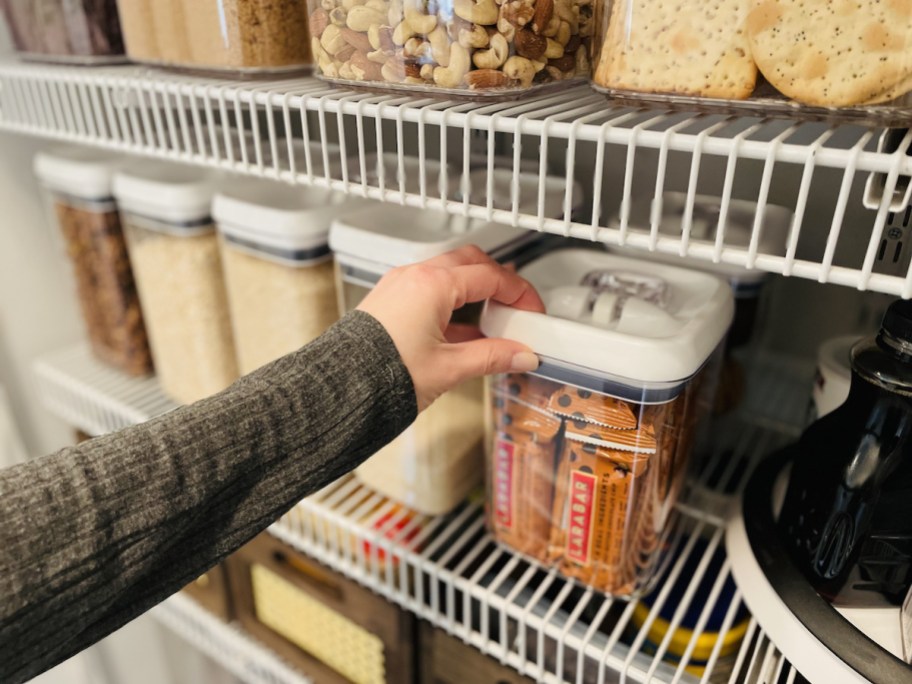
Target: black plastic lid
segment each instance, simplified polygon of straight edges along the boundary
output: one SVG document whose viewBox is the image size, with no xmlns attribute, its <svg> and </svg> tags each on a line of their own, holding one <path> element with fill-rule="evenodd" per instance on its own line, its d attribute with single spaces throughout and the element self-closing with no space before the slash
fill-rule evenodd
<svg viewBox="0 0 912 684">
<path fill-rule="evenodd" d="M 884 316 L 882 323 L 882 329 L 892 337 L 903 342 L 912 344 L 912 300 L 895 300 L 888 308 Z"/>
</svg>

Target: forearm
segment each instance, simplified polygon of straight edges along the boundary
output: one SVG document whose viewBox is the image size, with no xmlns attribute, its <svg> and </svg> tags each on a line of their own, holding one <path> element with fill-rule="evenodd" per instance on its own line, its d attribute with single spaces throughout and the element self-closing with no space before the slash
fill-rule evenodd
<svg viewBox="0 0 912 684">
<path fill-rule="evenodd" d="M 415 397 L 409 374 L 381 326 L 365 314 L 355 314 L 306 348 L 242 379 L 220 395 L 138 426 L 0 473 L 0 653 L 0 681 L 25 679 L 105 636 L 189 582 L 261 531 L 300 499 L 347 472 L 401 431 L 416 415 Z"/>
</svg>

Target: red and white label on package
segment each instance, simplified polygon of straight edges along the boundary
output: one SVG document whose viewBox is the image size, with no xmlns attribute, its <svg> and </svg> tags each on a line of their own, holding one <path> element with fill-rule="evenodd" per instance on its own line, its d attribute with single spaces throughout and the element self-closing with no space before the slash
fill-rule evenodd
<svg viewBox="0 0 912 684">
<path fill-rule="evenodd" d="M 494 453 L 493 484 L 493 501 L 495 522 L 500 526 L 506 528 L 512 528 L 513 522 L 513 480 L 514 444 L 503 440 L 497 440 Z"/>
<path fill-rule="evenodd" d="M 596 479 L 594 475 L 574 470 L 571 474 L 568 499 L 569 508 L 567 538 L 567 559 L 585 566 L 589 562 L 593 506 L 595 495 Z"/>
</svg>

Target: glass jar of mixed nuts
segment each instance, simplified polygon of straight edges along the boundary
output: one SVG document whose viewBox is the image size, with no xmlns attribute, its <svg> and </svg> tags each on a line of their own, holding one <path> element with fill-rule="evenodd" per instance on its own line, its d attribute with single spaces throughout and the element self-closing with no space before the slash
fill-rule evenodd
<svg viewBox="0 0 912 684">
<path fill-rule="evenodd" d="M 593 26 L 593 6 L 591 0 L 394 0 L 309 0 L 311 45 L 317 73 L 327 80 L 351 85 L 368 83 L 388 88 L 512 98 L 539 87 L 589 75 L 588 45 Z"/>
</svg>

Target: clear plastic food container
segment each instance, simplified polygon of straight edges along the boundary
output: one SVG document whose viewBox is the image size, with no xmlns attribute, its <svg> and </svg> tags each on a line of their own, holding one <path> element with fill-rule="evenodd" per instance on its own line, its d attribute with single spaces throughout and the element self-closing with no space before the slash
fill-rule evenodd
<svg viewBox="0 0 912 684">
<path fill-rule="evenodd" d="M 86 327 L 91 348 L 96 357 L 132 375 L 141 376 L 152 372 L 152 360 L 137 291 L 118 212 L 112 193 L 112 180 L 118 165 L 117 158 L 92 149 L 67 148 L 38 154 L 35 159 L 35 171 L 45 190 L 51 214 L 59 225 L 73 269 L 81 311 Z"/>
<path fill-rule="evenodd" d="M 392 268 L 424 260 L 470 243 L 475 244 L 502 262 L 521 260 L 539 243 L 540 234 L 506 226 L 467 219 L 432 210 L 421 210 L 392 205 L 381 205 L 346 215 L 332 224 L 329 243 L 335 255 L 340 308 L 343 314 L 354 309 L 382 276 Z M 472 488 L 481 481 L 483 454 L 483 382 L 475 379 L 445 394 L 419 415 L 415 423 L 400 436 L 373 456 L 356 471 L 357 476 L 370 487 L 422 513 L 433 515 L 445 513 L 462 501 Z M 460 311 L 460 320 L 472 319 L 472 310 Z"/>
<path fill-rule="evenodd" d="M 610 251 L 629 256 L 696 269 L 715 274 L 730 283 L 736 300 L 735 316 L 727 341 L 730 348 L 741 347 L 750 340 L 756 320 L 761 292 L 771 276 L 767 271 L 746 268 L 722 262 L 698 261 L 690 258 L 658 252 L 647 252 L 636 248 L 611 246 Z M 764 255 L 785 256 L 793 215 L 791 209 L 766 203 L 757 227 L 757 251 Z M 722 210 L 721 198 L 707 195 L 695 195 L 688 240 L 691 245 L 715 246 Z M 723 242 L 725 246 L 747 250 L 754 234 L 758 205 L 753 202 L 733 199 L 729 202 L 725 219 Z M 665 192 L 662 196 L 661 210 L 658 220 L 658 234 L 664 237 L 682 238 L 687 204 L 687 193 Z M 628 225 L 629 233 L 649 234 L 654 204 L 652 195 L 633 200 Z M 616 216 L 612 225 L 620 225 L 620 218 Z"/>
<path fill-rule="evenodd" d="M 70 62 L 90 64 L 125 61 L 123 39 L 115 0 L 94 0 L 90 2 L 83 0 L 0 0 L 0 9 L 8 24 L 14 48 L 25 57 L 38 60 Z"/>
<path fill-rule="evenodd" d="M 451 3 L 425 3 L 414 0 L 369 0 L 360 3 L 347 0 L 309 0 L 312 49 L 318 74 L 328 80 L 344 84 L 509 99 L 543 86 L 560 84 L 589 74 L 589 38 L 593 30 L 593 3 L 586 0 L 455 0 Z"/>
<path fill-rule="evenodd" d="M 491 380 L 487 472 L 487 519 L 496 539 L 598 589 L 616 595 L 638 595 L 648 588 L 661 556 L 663 534 L 676 501 L 700 419 L 707 410 L 713 386 L 712 364 L 733 316 L 732 290 L 715 276 L 662 264 L 639 261 L 595 251 L 570 249 L 554 251 L 519 271 L 543 294 L 548 314 L 536 314 L 488 302 L 481 320 L 482 331 L 490 337 L 504 337 L 525 343 L 541 357 L 537 373 L 502 375 Z"/>
<path fill-rule="evenodd" d="M 904 2 L 867 3 L 805 2 L 801 0 L 731 0 L 720 3 L 669 3 L 658 0 L 602 0 L 596 12 L 600 20 L 593 39 L 593 85 L 599 90 L 636 104 L 646 101 L 761 116 L 782 115 L 862 121 L 884 125 L 906 125 L 912 112 L 912 53 L 907 49 L 912 33 L 912 13 Z"/>
<path fill-rule="evenodd" d="M 215 182 L 213 175 L 200 169 L 146 161 L 132 170 L 120 173 L 115 177 L 114 191 L 119 204 L 157 370 L 163 391 L 180 403 L 191 403 L 222 390 L 239 376 L 216 231 L 210 214 Z"/>
<path fill-rule="evenodd" d="M 213 216 L 222 238 L 222 257 L 240 373 L 246 374 L 269 362 L 294 351 L 322 334 L 338 317 L 332 257 L 328 245 L 329 228 L 333 218 L 346 209 L 363 205 L 363 200 L 347 200 L 344 195 L 323 189 L 285 186 L 274 182 L 243 179 L 226 186 L 214 197 Z"/>
<path fill-rule="evenodd" d="M 302 0 L 206 0 L 118 0 L 128 55 L 132 60 L 192 70 L 221 71 L 252 75 L 305 70 L 311 62 L 306 3 Z"/>
</svg>

